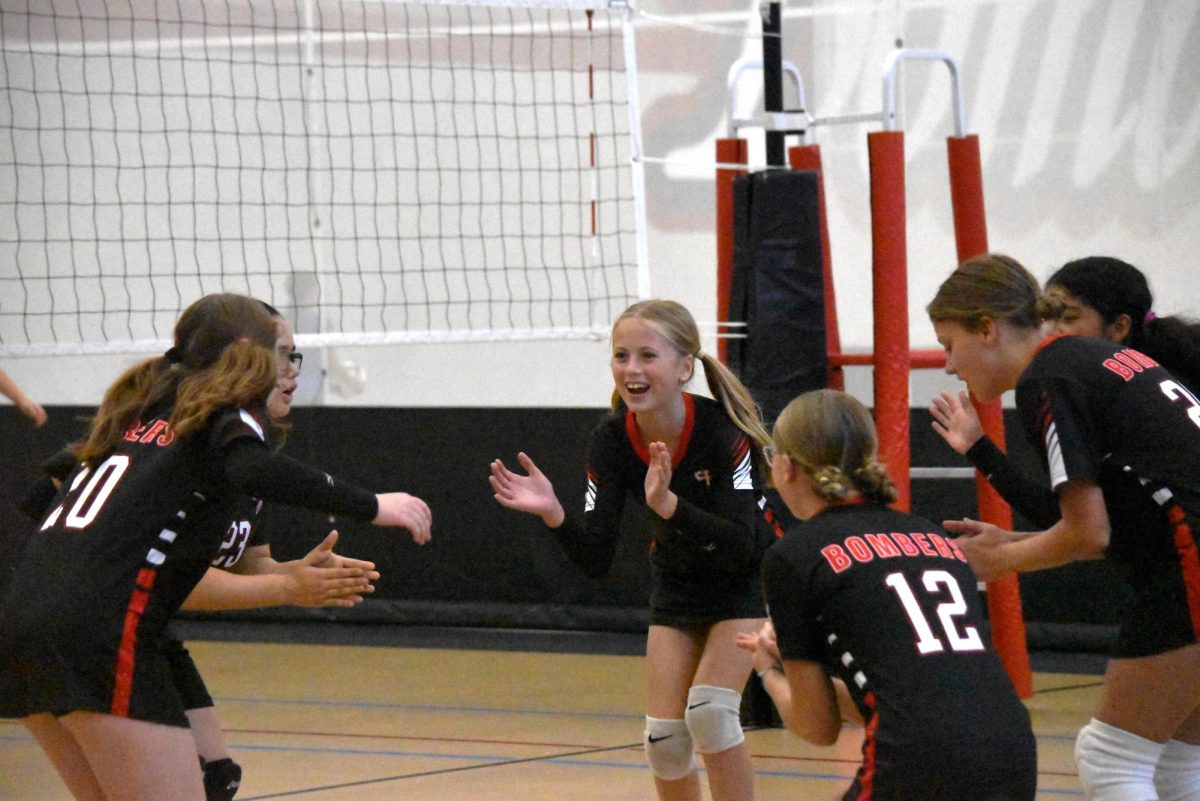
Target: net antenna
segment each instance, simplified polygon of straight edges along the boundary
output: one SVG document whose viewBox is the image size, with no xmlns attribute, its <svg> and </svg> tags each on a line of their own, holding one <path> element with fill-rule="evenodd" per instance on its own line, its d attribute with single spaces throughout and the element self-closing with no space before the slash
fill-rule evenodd
<svg viewBox="0 0 1200 801">
<path fill-rule="evenodd" d="M 167 345 L 179 311 L 206 292 L 235 291 L 266 300 L 293 319 L 302 346 L 607 337 L 611 321 L 631 302 L 648 294 L 640 123 L 631 8 L 618 0 L 262 0 L 77 3 L 54 0 L 4 9 L 0 27 L 0 355 L 158 351 Z"/>
</svg>

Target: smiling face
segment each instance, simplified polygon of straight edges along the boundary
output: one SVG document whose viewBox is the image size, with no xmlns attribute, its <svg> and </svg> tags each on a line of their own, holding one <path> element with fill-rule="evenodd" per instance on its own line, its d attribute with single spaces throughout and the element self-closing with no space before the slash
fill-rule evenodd
<svg viewBox="0 0 1200 801">
<path fill-rule="evenodd" d="M 980 402 L 988 402 L 998 397 L 1010 386 L 1006 385 L 1007 371 L 1002 363 L 1000 350 L 997 344 L 997 324 L 990 320 L 985 320 L 980 331 L 971 331 L 958 322 L 951 320 L 937 320 L 932 322 L 938 341 L 946 351 L 946 372 L 964 381 L 971 392 Z"/>
<path fill-rule="evenodd" d="M 611 367 L 616 390 L 628 408 L 635 413 L 655 411 L 677 402 L 682 387 L 693 373 L 693 357 L 678 352 L 656 326 L 639 317 L 629 317 L 618 323 L 613 332 Z"/>
<path fill-rule="evenodd" d="M 290 412 L 293 395 L 297 385 L 297 378 L 301 370 L 291 362 L 291 356 L 296 350 L 294 335 L 290 324 L 282 318 L 276 317 L 276 348 L 277 376 L 276 385 L 268 397 L 267 408 L 273 418 L 284 419 Z"/>
</svg>

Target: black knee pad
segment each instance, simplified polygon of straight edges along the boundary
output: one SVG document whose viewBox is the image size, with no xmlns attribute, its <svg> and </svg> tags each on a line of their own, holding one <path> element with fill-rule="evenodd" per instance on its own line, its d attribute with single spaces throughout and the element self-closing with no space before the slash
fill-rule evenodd
<svg viewBox="0 0 1200 801">
<path fill-rule="evenodd" d="M 242 774 L 241 767 L 230 758 L 226 758 L 205 763 L 203 767 L 204 783 L 207 801 L 232 801 L 239 788 Z"/>
</svg>

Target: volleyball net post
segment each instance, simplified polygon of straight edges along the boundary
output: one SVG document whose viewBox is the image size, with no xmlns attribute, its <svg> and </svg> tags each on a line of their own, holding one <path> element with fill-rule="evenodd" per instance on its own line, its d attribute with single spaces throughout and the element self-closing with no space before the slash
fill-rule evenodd
<svg viewBox="0 0 1200 801">
<path fill-rule="evenodd" d="M 965 122 L 956 62 L 940 51 L 899 49 L 889 55 L 884 67 L 882 111 L 825 118 L 811 116 L 800 104 L 806 122 L 801 132 L 802 144 L 788 151 L 791 167 L 817 171 L 826 301 L 826 340 L 830 386 L 844 388 L 842 368 L 853 364 L 873 367 L 874 411 L 880 439 L 880 455 L 900 491 L 899 507 L 909 510 L 911 499 L 909 382 L 912 369 L 944 369 L 945 359 L 943 352 L 909 348 L 908 290 L 903 132 L 896 130 L 895 80 L 899 64 L 912 59 L 944 62 L 951 74 L 955 131 L 947 141 L 957 262 L 988 251 L 978 138 L 964 133 Z M 875 122 L 884 130 L 868 133 L 872 225 L 874 352 L 846 354 L 840 348 L 824 195 L 824 178 L 818 146 L 807 142 L 806 133 L 819 125 Z M 993 644 L 1019 696 L 1026 699 L 1034 693 L 1017 577 L 1012 576 L 987 584 L 987 599 Z M 736 136 L 743 127 L 781 128 L 794 133 L 798 126 L 794 115 L 766 113 L 758 119 L 739 118 L 731 111 L 731 135 L 719 143 L 718 162 L 730 154 L 739 154 L 739 163 L 745 163 L 746 141 Z M 1011 529 L 1011 509 L 978 471 L 975 477 L 980 519 Z M 998 400 L 977 407 L 985 432 L 999 444 L 1004 444 L 1003 417 Z M 734 248 L 720 234 L 728 218 L 718 217 L 718 286 L 728 286 L 722 250 Z M 721 199 L 730 179 L 718 172 L 718 214 L 732 203 Z"/>
<path fill-rule="evenodd" d="M 989 251 L 978 136 L 959 134 L 946 140 L 957 255 L 959 263 Z M 988 583 L 987 596 L 993 643 L 1020 697 L 1027 698 L 1034 694 L 1018 577 L 1014 574 Z M 1013 520 L 1011 508 L 981 473 L 976 471 L 975 480 L 980 519 L 1008 530 L 1012 530 Z M 972 397 L 971 401 L 979 417 L 985 434 L 1002 450 L 1006 450 L 1003 414 L 999 398 L 982 404 Z"/>
</svg>

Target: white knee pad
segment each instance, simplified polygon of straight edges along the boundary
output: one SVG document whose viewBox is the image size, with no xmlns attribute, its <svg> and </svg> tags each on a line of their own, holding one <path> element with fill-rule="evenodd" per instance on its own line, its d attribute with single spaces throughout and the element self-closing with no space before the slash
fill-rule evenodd
<svg viewBox="0 0 1200 801">
<path fill-rule="evenodd" d="M 1154 783 L 1155 767 L 1165 746 L 1092 718 L 1080 731 L 1076 741 L 1075 754 L 1080 780 L 1088 801 L 1153 801 L 1158 798 Z"/>
<path fill-rule="evenodd" d="M 645 752 L 653 774 L 658 778 L 670 781 L 682 779 L 695 769 L 693 742 L 685 721 L 681 719 L 659 719 L 646 716 Z"/>
<path fill-rule="evenodd" d="M 740 710 L 741 694 L 731 689 L 706 685 L 694 685 L 689 692 L 685 720 L 698 751 L 703 754 L 723 752 L 740 744 L 745 740 L 740 721 Z"/>
<path fill-rule="evenodd" d="M 1175 740 L 1169 740 L 1160 754 L 1153 778 L 1160 801 L 1197 801 L 1200 797 L 1200 746 L 1190 744 Z"/>
</svg>

